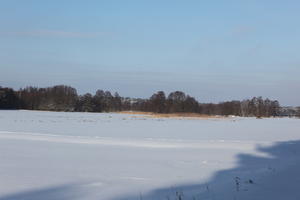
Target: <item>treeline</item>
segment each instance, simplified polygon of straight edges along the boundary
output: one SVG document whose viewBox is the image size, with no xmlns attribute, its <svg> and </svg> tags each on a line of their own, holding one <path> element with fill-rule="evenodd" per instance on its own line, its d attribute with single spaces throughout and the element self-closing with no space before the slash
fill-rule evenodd
<svg viewBox="0 0 300 200">
<path fill-rule="evenodd" d="M 0 87 L 0 109 L 19 109 L 38 110 L 61 111 L 94 112 L 108 112 L 129 110 L 162 113 L 173 113 L 182 112 L 197 113 L 211 115 L 227 115 L 246 116 L 267 117 L 280 115 L 280 107 L 279 102 L 259 97 L 255 97 L 249 100 L 221 102 L 217 104 L 209 103 L 200 103 L 194 98 L 180 91 L 171 92 L 168 96 L 162 91 L 160 91 L 154 94 L 148 99 L 141 99 L 120 97 L 118 93 L 111 94 L 110 91 L 97 90 L 94 95 L 89 93 L 82 95 L 78 95 L 76 89 L 69 86 L 61 85 L 44 88 L 28 87 L 15 91 L 10 88 L 4 88 Z"/>
<path fill-rule="evenodd" d="M 204 114 L 211 115 L 221 115 L 252 116 L 261 117 L 280 116 L 280 105 L 278 101 L 274 101 L 260 97 L 255 97 L 250 100 L 238 101 L 234 101 L 222 102 L 217 104 L 209 103 L 200 103 L 194 98 L 180 91 L 176 91 L 171 93 L 166 97 L 164 92 L 160 91 L 152 95 L 150 99 L 138 100 L 136 102 L 132 103 L 131 110 L 143 111 L 147 111 L 161 113 L 166 113 L 187 112 Z"/>
</svg>

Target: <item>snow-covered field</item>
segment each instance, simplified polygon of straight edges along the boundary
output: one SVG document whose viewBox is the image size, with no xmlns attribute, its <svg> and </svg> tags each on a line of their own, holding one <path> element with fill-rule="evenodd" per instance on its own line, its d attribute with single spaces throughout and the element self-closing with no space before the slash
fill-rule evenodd
<svg viewBox="0 0 300 200">
<path fill-rule="evenodd" d="M 263 119 L 247 118 L 190 119 L 170 118 L 150 118 L 139 115 L 108 113 L 74 113 L 31 111 L 0 111 L 0 200 L 58 200 L 62 199 L 71 200 L 81 199 L 102 200 L 183 200 L 187 199 L 196 200 L 207 200 L 276 199 L 300 199 L 300 120 L 284 118 Z"/>
</svg>

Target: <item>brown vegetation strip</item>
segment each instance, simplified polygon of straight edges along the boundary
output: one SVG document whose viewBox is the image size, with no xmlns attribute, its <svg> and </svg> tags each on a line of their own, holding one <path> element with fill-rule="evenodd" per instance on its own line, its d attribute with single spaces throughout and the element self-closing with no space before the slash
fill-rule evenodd
<svg viewBox="0 0 300 200">
<path fill-rule="evenodd" d="M 140 115 L 144 115 L 145 117 L 158 118 L 192 118 L 203 119 L 220 118 L 226 118 L 223 116 L 209 115 L 194 113 L 157 113 L 149 112 L 131 111 L 122 111 L 116 113 L 127 114 Z"/>
</svg>

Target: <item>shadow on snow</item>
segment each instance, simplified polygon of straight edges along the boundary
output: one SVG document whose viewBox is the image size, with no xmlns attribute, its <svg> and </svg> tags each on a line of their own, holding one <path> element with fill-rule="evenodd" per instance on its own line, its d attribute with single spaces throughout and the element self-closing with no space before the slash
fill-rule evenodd
<svg viewBox="0 0 300 200">
<path fill-rule="evenodd" d="M 112 199 L 115 200 L 228 200 L 264 200 L 268 199 L 277 200 L 300 199 L 300 141 L 290 141 L 288 142 L 280 142 L 270 147 L 257 147 L 258 151 L 268 154 L 268 156 L 261 157 L 245 154 L 238 155 L 238 166 L 234 168 L 217 172 L 209 182 L 198 184 L 188 184 L 157 189 L 145 194 L 135 194 L 131 196 L 123 196 Z M 82 190 L 81 185 L 71 184 L 61 186 L 19 193 L 0 197 L 0 200 L 65 200 L 86 199 L 86 193 Z M 100 199 L 96 193 L 96 197 L 90 199 Z M 101 191 L 97 192 L 101 195 Z"/>
</svg>

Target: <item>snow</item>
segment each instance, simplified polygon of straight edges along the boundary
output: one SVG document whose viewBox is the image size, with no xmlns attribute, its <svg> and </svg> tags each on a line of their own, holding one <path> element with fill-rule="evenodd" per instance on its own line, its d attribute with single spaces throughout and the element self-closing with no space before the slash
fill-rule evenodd
<svg viewBox="0 0 300 200">
<path fill-rule="evenodd" d="M 60 199 L 69 200 L 80 199 L 123 200 L 127 199 L 148 200 L 211 199 L 215 200 L 222 199 L 300 199 L 300 193 L 298 186 L 300 182 L 300 120 L 293 118 L 277 118 L 261 119 L 232 117 L 228 118 L 204 119 L 160 118 L 151 118 L 141 115 L 109 113 L 77 113 L 30 111 L 0 111 L 0 200 L 41 200 Z"/>
</svg>

